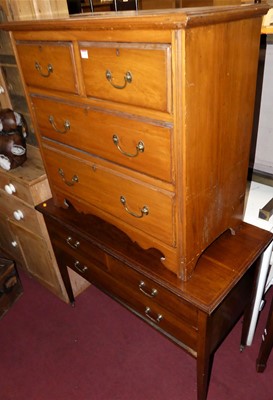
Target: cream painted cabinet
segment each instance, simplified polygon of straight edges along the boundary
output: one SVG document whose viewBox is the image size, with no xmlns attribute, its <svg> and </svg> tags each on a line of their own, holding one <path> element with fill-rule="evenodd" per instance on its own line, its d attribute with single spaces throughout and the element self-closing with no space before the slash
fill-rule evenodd
<svg viewBox="0 0 273 400">
<path fill-rule="evenodd" d="M 51 193 L 43 166 L 39 151 L 36 147 L 28 146 L 28 159 L 22 166 L 10 171 L 0 170 L 0 247 L 2 251 L 15 260 L 18 265 L 52 292 L 63 300 L 67 301 L 67 296 L 62 282 L 42 215 L 35 210 L 35 206 L 51 197 Z M 72 278 L 76 292 L 83 290 L 88 284 L 84 279 L 73 274 Z"/>
</svg>

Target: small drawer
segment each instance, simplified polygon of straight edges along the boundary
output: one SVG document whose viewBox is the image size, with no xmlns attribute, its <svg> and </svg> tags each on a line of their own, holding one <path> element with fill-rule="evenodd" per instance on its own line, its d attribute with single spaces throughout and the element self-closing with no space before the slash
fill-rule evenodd
<svg viewBox="0 0 273 400">
<path fill-rule="evenodd" d="M 8 195 L 10 199 L 11 202 L 11 198 L 19 199 L 31 205 L 33 204 L 33 200 L 31 192 L 29 187 L 18 181 L 13 179 L 6 175 L 2 174 L 0 174 L 0 192 L 2 191 L 7 195 Z"/>
<path fill-rule="evenodd" d="M 86 265 L 96 265 L 102 269 L 107 270 L 107 266 L 105 254 L 99 249 L 91 244 L 85 239 L 76 232 L 75 231 L 71 231 L 58 223 L 49 218 L 45 217 L 47 227 L 54 249 L 57 248 L 68 255 L 73 259 L 74 267 L 75 271 L 81 274 L 85 277 L 86 269 Z"/>
<path fill-rule="evenodd" d="M 12 198 L 7 194 L 0 190 L 0 204 L 1 210 L 7 217 L 9 219 L 21 225 L 25 229 L 29 230 L 38 234 L 41 235 L 40 223 L 38 217 L 38 212 L 34 209 L 26 205 L 15 198 Z"/>
<path fill-rule="evenodd" d="M 87 106 L 80 106 L 76 104 L 70 105 L 55 101 L 33 96 L 32 99 L 41 136 L 63 143 L 99 156 L 119 164 L 165 181 L 172 181 L 171 154 L 172 150 L 171 145 L 171 128 L 142 122 L 136 119 L 121 117 L 91 109 Z M 91 129 L 85 129 L 89 126 Z"/>
<path fill-rule="evenodd" d="M 191 326 L 196 328 L 198 325 L 196 308 L 192 306 L 174 294 L 133 269 L 127 267 L 119 261 L 113 258 L 111 258 L 109 269 L 111 274 L 118 280 L 139 294 L 144 299 L 142 301 L 149 300 L 149 304 L 151 304 L 155 307 L 161 307 L 175 314 L 178 318 L 187 322 Z"/>
<path fill-rule="evenodd" d="M 90 159 L 90 162 L 84 161 L 48 147 L 44 147 L 43 150 L 48 172 L 51 178 L 51 183 L 55 186 L 56 190 L 62 192 L 68 200 L 74 198 L 84 202 L 91 206 L 90 211 L 100 216 L 100 209 L 106 219 L 107 216 L 105 212 L 117 219 L 143 231 L 163 241 L 167 244 L 174 245 L 173 218 L 173 210 L 174 204 L 173 193 L 161 190 L 156 187 L 144 184 L 140 181 L 134 180 L 127 176 L 120 174 L 97 163 L 98 159 Z"/>
<path fill-rule="evenodd" d="M 133 44 L 83 42 L 79 44 L 83 75 L 85 86 L 87 96 L 157 110 L 165 112 L 171 112 L 171 46 L 159 44 L 138 44 L 134 46 Z"/>
<path fill-rule="evenodd" d="M 17 41 L 16 44 L 19 58 L 24 78 L 27 85 L 33 87 L 49 90 L 53 90 L 77 94 L 78 92 L 78 87 L 75 70 L 73 48 L 72 43 L 68 42 L 31 42 Z"/>
</svg>

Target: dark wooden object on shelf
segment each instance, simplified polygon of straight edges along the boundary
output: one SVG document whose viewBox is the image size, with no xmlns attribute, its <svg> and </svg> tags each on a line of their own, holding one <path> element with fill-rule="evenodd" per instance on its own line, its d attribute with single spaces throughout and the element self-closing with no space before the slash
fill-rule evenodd
<svg viewBox="0 0 273 400">
<path fill-rule="evenodd" d="M 228 230 L 210 246 L 199 259 L 194 275 L 187 283 L 182 281 L 156 261 L 155 250 L 145 251 L 135 244 L 120 230 L 95 216 L 80 214 L 71 205 L 67 210 L 54 206 L 52 199 L 37 208 L 44 216 L 62 277 L 71 303 L 75 303 L 68 273 L 69 268 L 77 273 L 119 302 L 156 329 L 179 345 L 197 360 L 198 400 L 205 400 L 207 393 L 214 352 L 244 312 L 245 316 L 241 344 L 245 345 L 247 326 L 251 312 L 252 289 L 255 285 L 255 278 L 260 263 L 255 264 L 272 239 L 272 233 L 244 223 L 234 236 Z"/>
<path fill-rule="evenodd" d="M 2 318 L 23 293 L 23 289 L 15 266 L 14 261 L 4 258 L 0 254 L 0 319 Z"/>
</svg>

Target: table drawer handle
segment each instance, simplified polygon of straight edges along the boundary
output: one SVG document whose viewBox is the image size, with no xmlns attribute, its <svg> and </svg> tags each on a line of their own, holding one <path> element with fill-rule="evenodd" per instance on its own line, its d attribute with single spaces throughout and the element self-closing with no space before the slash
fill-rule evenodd
<svg viewBox="0 0 273 400">
<path fill-rule="evenodd" d="M 162 314 L 155 314 L 155 316 L 152 315 L 152 311 L 151 311 L 150 307 L 146 307 L 145 312 L 145 314 L 152 322 L 157 323 L 161 322 L 163 319 L 163 318 Z"/>
<path fill-rule="evenodd" d="M 82 265 L 81 265 L 79 261 L 75 261 L 74 266 L 80 273 L 85 273 L 88 268 L 86 267 L 88 266 Z"/>
<path fill-rule="evenodd" d="M 54 118 L 51 114 L 48 118 L 50 123 L 55 131 L 62 134 L 66 133 L 70 128 L 70 124 L 69 120 L 65 120 L 63 124 L 64 126 L 64 130 L 62 130 L 58 129 L 55 123 Z"/>
<path fill-rule="evenodd" d="M 136 147 L 136 153 L 132 154 L 125 151 L 120 147 L 119 142 L 119 138 L 115 133 L 112 138 L 113 140 L 113 142 L 119 151 L 124 155 L 132 158 L 138 156 L 139 153 L 143 153 L 144 151 L 144 143 L 141 141 L 139 141 Z"/>
<path fill-rule="evenodd" d="M 50 64 L 47 65 L 47 72 L 46 74 L 42 72 L 42 68 L 40 64 L 36 60 L 35 64 L 35 68 L 39 73 L 41 76 L 46 78 L 50 76 L 51 73 L 53 73 L 53 66 Z"/>
<path fill-rule="evenodd" d="M 106 73 L 106 77 L 107 79 L 114 88 L 119 89 L 124 89 L 127 85 L 127 83 L 131 83 L 132 81 L 132 75 L 128 70 L 125 74 L 124 77 L 124 84 L 122 85 L 117 85 L 113 83 L 112 78 L 113 80 L 111 71 L 107 70 Z"/>
<path fill-rule="evenodd" d="M 120 199 L 120 201 L 124 207 L 127 213 L 136 218 L 140 218 L 144 217 L 144 216 L 149 214 L 149 208 L 147 206 L 143 206 L 141 210 L 140 209 L 141 214 L 137 214 L 129 210 L 129 209 L 126 204 L 126 198 L 123 196 L 121 196 Z"/>
<path fill-rule="evenodd" d="M 144 281 L 140 281 L 139 286 L 139 290 L 144 294 L 150 298 L 152 298 L 156 296 L 158 292 L 157 289 L 153 288 L 151 290 L 147 289 L 149 290 L 146 289 L 146 285 Z"/>
<path fill-rule="evenodd" d="M 68 245 L 74 249 L 76 249 L 80 246 L 80 242 L 78 241 L 74 241 L 76 242 L 72 243 L 72 238 L 70 235 L 68 238 L 67 236 L 66 242 Z"/>
<path fill-rule="evenodd" d="M 79 179 L 77 175 L 74 175 L 71 180 L 72 181 L 68 181 L 65 177 L 65 174 L 63 170 L 60 167 L 58 171 L 58 172 L 65 184 L 69 186 L 73 186 L 74 184 L 79 182 Z"/>
</svg>

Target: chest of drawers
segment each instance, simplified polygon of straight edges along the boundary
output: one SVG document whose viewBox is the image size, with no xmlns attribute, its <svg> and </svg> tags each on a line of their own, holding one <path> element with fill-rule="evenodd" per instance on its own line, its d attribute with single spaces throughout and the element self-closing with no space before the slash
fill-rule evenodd
<svg viewBox="0 0 273 400">
<path fill-rule="evenodd" d="M 18 63 L 23 79 L 55 205 L 66 207 L 71 204 L 80 212 L 95 215 L 113 224 L 124 232 L 145 251 L 155 247 L 159 252 L 156 259 L 185 282 L 191 277 L 200 254 L 220 235 L 228 229 L 236 231 L 242 220 L 247 174 L 262 14 L 267 11 L 267 5 L 249 5 L 127 13 L 97 14 L 55 21 L 38 21 L 3 24 L 2 29 L 10 30 Z"/>
<path fill-rule="evenodd" d="M 41 214 L 35 210 L 35 206 L 42 201 L 45 201 L 51 197 L 51 193 L 41 158 L 39 150 L 32 146 L 28 146 L 28 159 L 21 167 L 8 171 L 0 169 L 0 249 L 12 259 L 16 261 L 16 264 L 37 280 L 48 289 L 63 300 L 68 301 L 66 291 L 58 269 L 54 253 L 53 252 L 47 229 Z M 74 290 L 78 293 L 88 285 L 84 279 L 74 274 L 72 278 Z"/>
</svg>

